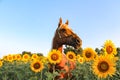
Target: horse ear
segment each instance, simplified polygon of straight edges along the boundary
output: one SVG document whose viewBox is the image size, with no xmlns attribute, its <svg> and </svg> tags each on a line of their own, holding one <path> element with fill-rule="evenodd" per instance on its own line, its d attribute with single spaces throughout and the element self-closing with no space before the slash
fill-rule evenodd
<svg viewBox="0 0 120 80">
<path fill-rule="evenodd" d="M 62 24 L 62 18 L 60 16 L 58 27 Z"/>
<path fill-rule="evenodd" d="M 69 22 L 68 19 L 65 24 L 67 24 L 68 26 Z"/>
</svg>

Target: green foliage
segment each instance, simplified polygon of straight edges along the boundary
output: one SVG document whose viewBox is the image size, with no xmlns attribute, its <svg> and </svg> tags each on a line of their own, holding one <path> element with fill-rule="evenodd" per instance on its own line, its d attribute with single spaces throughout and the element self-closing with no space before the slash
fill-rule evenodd
<svg viewBox="0 0 120 80">
<path fill-rule="evenodd" d="M 55 80 L 55 77 L 60 75 L 60 73 L 66 73 L 66 71 L 64 70 L 55 70 L 54 68 L 56 67 L 53 67 L 53 71 L 54 72 L 50 72 L 49 69 L 50 69 L 49 66 L 49 62 L 47 61 L 43 63 L 44 65 L 44 69 L 41 71 L 37 73 L 31 70 L 30 66 L 31 62 L 31 60 L 27 62 L 25 62 L 21 60 L 19 61 L 15 60 L 11 62 L 7 61 L 3 59 L 4 60 L 0 60 L 4 63 L 3 64 L 0 68 L 0 80 Z M 99 79 L 93 72 L 92 66 L 93 62 L 93 61 L 86 62 L 80 63 L 78 61 L 74 62 L 77 64 L 76 65 L 75 69 L 69 71 L 69 73 L 67 79 L 65 78 L 60 80 L 119 80 L 120 78 L 120 48 L 117 48 L 117 53 L 119 54 L 115 55 L 119 58 L 118 59 L 116 63 L 116 71 L 115 76 L 114 74 L 111 78 L 111 76 L 106 77 L 108 78 L 103 79 Z M 64 50 L 65 54 L 66 53 L 69 51 L 73 51 L 77 55 L 82 54 L 83 49 L 81 48 L 77 50 L 76 50 L 73 48 L 69 46 L 67 46 Z M 103 53 L 104 51 L 104 50 L 96 48 L 95 50 L 98 54 L 99 55 Z M 21 55 L 28 54 L 32 56 L 33 53 L 24 51 Z M 40 53 L 35 53 L 39 56 L 44 56 Z M 69 63 L 65 64 L 69 67 L 70 65 Z"/>
</svg>

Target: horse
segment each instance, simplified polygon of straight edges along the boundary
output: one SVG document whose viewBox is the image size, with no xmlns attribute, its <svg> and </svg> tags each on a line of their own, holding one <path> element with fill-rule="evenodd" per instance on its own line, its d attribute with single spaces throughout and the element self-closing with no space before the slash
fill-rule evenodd
<svg viewBox="0 0 120 80">
<path fill-rule="evenodd" d="M 73 31 L 68 25 L 69 25 L 69 21 L 67 20 L 64 25 L 62 22 L 62 18 L 60 18 L 59 21 L 58 26 L 55 32 L 55 34 L 53 38 L 52 47 L 52 49 L 56 49 L 61 51 L 61 53 L 63 49 L 63 45 L 68 45 L 74 47 L 76 49 L 80 48 L 82 44 L 82 41 L 80 37 L 79 39 L 79 36 L 75 33 Z M 58 77 L 60 78 L 66 78 L 67 76 L 66 75 L 68 72 L 70 68 L 69 69 L 67 65 L 66 67 L 66 62 L 68 61 L 64 53 L 62 53 L 62 59 L 60 63 L 58 64 L 56 64 L 56 68 L 60 69 L 61 70 L 66 70 L 66 74 L 64 74 L 60 76 Z M 75 64 L 73 63 L 69 63 L 71 64 L 70 67 L 72 66 L 75 67 Z M 58 80 L 58 78 L 57 76 L 57 80 Z"/>
<path fill-rule="evenodd" d="M 72 46 L 77 49 L 80 47 L 81 47 L 82 43 L 82 41 L 79 37 L 78 35 L 77 37 L 77 33 L 76 35 L 68 25 L 69 23 L 68 19 L 65 24 L 62 24 L 62 18 L 59 19 L 58 28 L 57 28 L 53 39 L 52 48 L 53 49 L 58 49 L 64 45 L 68 45 Z"/>
</svg>

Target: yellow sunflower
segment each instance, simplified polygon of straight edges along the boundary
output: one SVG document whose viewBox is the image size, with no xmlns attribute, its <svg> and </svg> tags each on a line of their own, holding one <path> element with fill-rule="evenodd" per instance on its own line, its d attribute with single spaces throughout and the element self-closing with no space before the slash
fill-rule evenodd
<svg viewBox="0 0 120 80">
<path fill-rule="evenodd" d="M 7 61 L 7 56 L 3 56 L 3 60 L 6 61 Z"/>
<path fill-rule="evenodd" d="M 30 55 L 29 54 L 25 54 L 22 56 L 22 60 L 26 62 L 27 61 L 30 59 Z"/>
<path fill-rule="evenodd" d="M 13 59 L 14 60 L 18 59 L 17 58 L 15 54 L 12 55 Z"/>
<path fill-rule="evenodd" d="M 110 58 L 108 57 L 110 56 L 104 56 L 102 55 L 98 57 L 94 62 L 92 66 L 94 74 L 95 74 L 100 78 L 106 78 L 109 74 L 111 76 L 115 74 L 116 68 L 115 67 L 116 65 L 114 61 Z"/>
<path fill-rule="evenodd" d="M 82 57 L 78 54 L 76 57 L 77 60 L 79 57 Z"/>
<path fill-rule="evenodd" d="M 12 55 L 8 55 L 7 57 L 7 61 L 12 62 L 13 62 L 13 56 Z"/>
<path fill-rule="evenodd" d="M 2 67 L 3 63 L 0 59 L 0 67 Z"/>
<path fill-rule="evenodd" d="M 16 54 L 16 60 L 21 60 L 22 59 L 20 54 Z"/>
<path fill-rule="evenodd" d="M 74 52 L 70 51 L 69 50 L 66 54 L 67 59 L 71 61 L 75 61 L 76 60 L 76 56 Z"/>
<path fill-rule="evenodd" d="M 78 62 L 82 64 L 84 62 L 84 58 L 80 56 L 81 57 L 77 58 Z"/>
<path fill-rule="evenodd" d="M 30 57 L 34 60 L 38 59 L 38 55 L 36 54 L 32 54 L 32 57 Z"/>
<path fill-rule="evenodd" d="M 106 42 L 104 44 L 104 50 L 107 54 L 105 55 L 116 55 L 117 53 L 116 47 L 115 47 L 114 43 L 110 40 L 106 40 Z"/>
<path fill-rule="evenodd" d="M 50 63 L 55 64 L 60 63 L 60 62 L 62 58 L 62 53 L 58 50 L 53 49 L 53 50 L 48 53 L 48 59 Z"/>
<path fill-rule="evenodd" d="M 37 73 L 37 72 L 41 72 L 39 71 L 43 70 L 44 67 L 42 62 L 37 60 L 36 60 L 32 62 L 30 66 L 31 70 Z"/>
<path fill-rule="evenodd" d="M 86 48 L 84 49 L 82 54 L 84 59 L 87 61 L 94 60 L 95 56 L 96 58 L 96 53 L 93 49 L 88 47 L 89 48 Z"/>
<path fill-rule="evenodd" d="M 48 58 L 46 57 L 44 57 L 40 60 L 44 63 L 47 63 L 48 62 Z"/>
</svg>

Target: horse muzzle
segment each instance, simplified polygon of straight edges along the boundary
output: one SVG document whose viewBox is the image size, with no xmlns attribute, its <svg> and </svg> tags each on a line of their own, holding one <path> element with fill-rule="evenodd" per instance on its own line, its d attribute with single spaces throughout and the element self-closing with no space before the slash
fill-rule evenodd
<svg viewBox="0 0 120 80">
<path fill-rule="evenodd" d="M 82 40 L 79 38 L 73 38 L 73 43 L 72 43 L 74 48 L 76 49 L 80 48 L 82 44 Z"/>
</svg>

